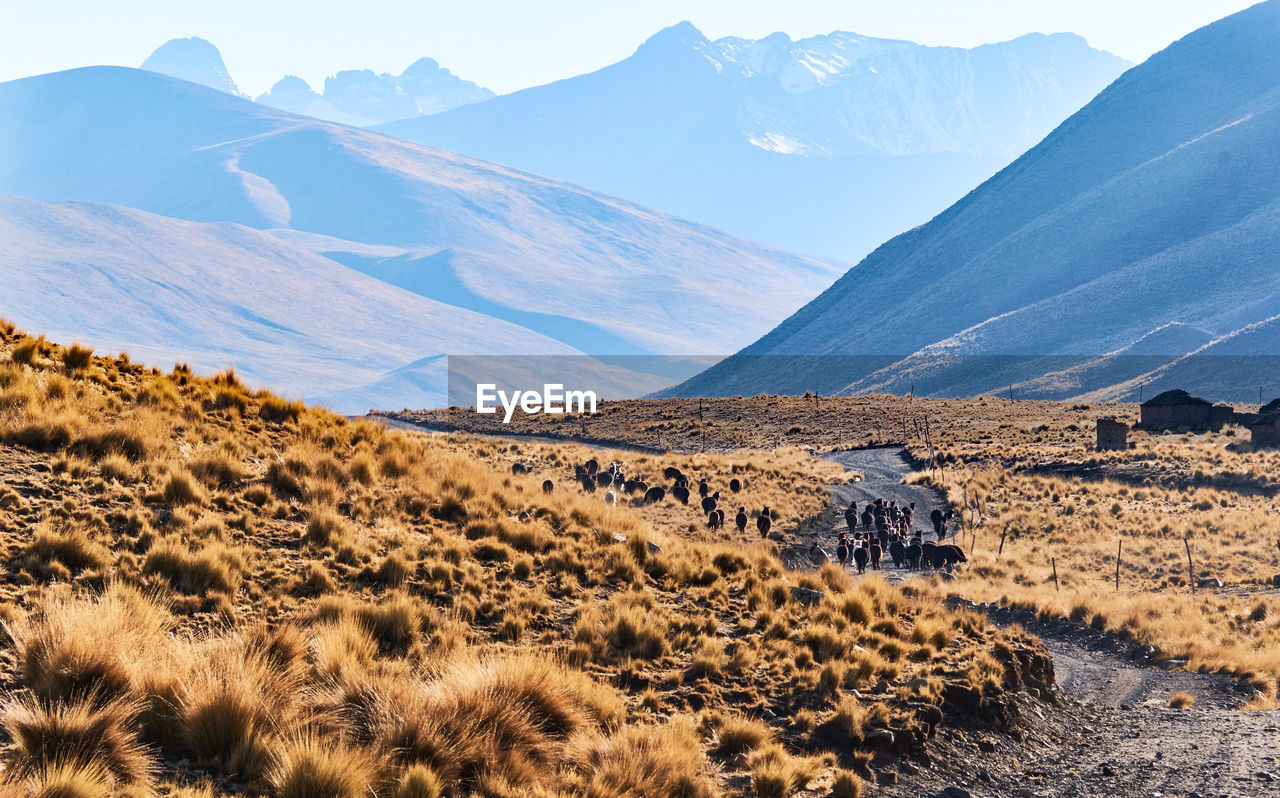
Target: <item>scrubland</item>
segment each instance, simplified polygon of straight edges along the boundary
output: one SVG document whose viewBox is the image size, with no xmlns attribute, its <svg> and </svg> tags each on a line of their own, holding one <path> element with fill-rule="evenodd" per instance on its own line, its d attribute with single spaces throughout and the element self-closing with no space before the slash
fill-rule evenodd
<svg viewBox="0 0 1280 798">
<path fill-rule="evenodd" d="M 768 397 L 622 402 L 605 404 L 603 414 L 586 421 L 592 435 L 633 443 L 733 451 L 734 446 L 778 440 L 822 450 L 884 442 L 904 442 L 920 469 L 911 479 L 939 486 L 964 519 L 962 541 L 971 562 L 941 588 L 970 599 L 1033 608 L 1045 617 L 1092 625 L 1160 649 L 1159 659 L 1188 660 L 1187 667 L 1238 674 L 1257 691 L 1251 706 L 1277 707 L 1277 681 L 1280 677 L 1280 593 L 1271 586 L 1280 569 L 1280 451 L 1251 448 L 1248 431 L 1238 426 L 1206 434 L 1130 432 L 1131 449 L 1115 452 L 1094 452 L 1094 424 L 1099 416 L 1137 422 L 1137 405 L 1010 401 L 991 397 L 946 400 L 880 396 L 843 398 Z M 515 419 L 519 424 L 548 434 L 558 424 L 572 428 L 579 420 L 549 422 L 543 418 Z M 474 423 L 452 410 L 417 414 L 422 421 Z"/>
<path fill-rule="evenodd" d="M 885 443 L 906 443 L 924 456 L 944 450 L 957 456 L 970 452 L 989 452 L 992 446 L 1082 444 L 1093 439 L 1095 418 L 1114 417 L 1133 422 L 1137 417 L 1135 405 L 1010 400 L 993 397 L 942 399 L 890 396 L 831 397 L 762 395 L 754 397 L 612 401 L 599 403 L 597 415 L 528 415 L 517 412 L 510 424 L 460 408 L 407 411 L 385 414 L 404 421 L 465 432 L 544 435 L 571 438 L 593 438 L 677 452 L 730 452 L 793 446 L 822 451 Z"/>
<path fill-rule="evenodd" d="M 1226 671 L 1247 679 L 1257 692 L 1253 706 L 1275 707 L 1280 666 L 1280 594 L 1273 587 L 1273 576 L 1280 573 L 1280 527 L 1275 478 L 1280 452 L 1249 449 L 1246 431 L 1231 427 L 1222 433 L 1197 435 L 1135 435 L 1134 449 L 1096 454 L 1077 447 L 1048 457 L 1009 452 L 1019 468 L 975 462 L 922 472 L 916 477 L 942 487 L 968 524 L 961 536 L 969 550 L 970 564 L 948 588 L 971 599 L 1033 608 L 1046 615 L 1113 630 L 1141 643 L 1159 647 L 1162 659 L 1186 659 L 1191 669 Z"/>
<path fill-rule="evenodd" d="M 665 796 L 859 794 L 873 771 L 924 752 L 939 723 L 999 727 L 1016 721 L 1015 691 L 1045 687 L 1047 659 L 1020 630 L 997 630 L 976 614 L 951 612 L 923 591 L 900 590 L 878 580 L 853 581 L 842 571 L 790 572 L 778 560 L 776 543 L 702 535 L 693 511 L 669 504 L 640 506 L 626 496 L 613 508 L 572 481 L 572 465 L 587 453 L 574 446 L 502 444 L 394 432 L 247 389 L 230 372 L 204 378 L 181 366 L 167 372 L 22 335 L 0 327 L 0 531 L 4 765 L 4 791 L 45 796 L 169 795 L 376 796 L 508 795 Z M 671 464 L 717 482 L 736 471 L 749 479 L 742 503 L 774 505 L 785 527 L 821 507 L 830 470 L 793 450 L 765 455 L 618 455 L 632 471 L 654 473 Z"/>
</svg>

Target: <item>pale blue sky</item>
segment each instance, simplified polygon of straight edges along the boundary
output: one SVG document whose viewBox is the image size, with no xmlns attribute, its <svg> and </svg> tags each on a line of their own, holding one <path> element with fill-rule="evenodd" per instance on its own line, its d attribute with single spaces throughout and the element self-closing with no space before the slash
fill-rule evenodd
<svg viewBox="0 0 1280 798">
<path fill-rule="evenodd" d="M 1253 4 L 1251 0 L 747 0 L 456 0 L 446 3 L 427 0 L 39 0 L 5 0 L 0 30 L 0 81 L 90 64 L 138 65 L 161 42 L 179 36 L 201 35 L 219 47 L 234 79 L 255 97 L 285 73 L 297 74 L 316 86 L 339 69 L 366 68 L 397 73 L 420 56 L 431 56 L 460 75 L 502 93 L 590 71 L 628 56 L 642 40 L 661 28 L 687 18 L 712 38 L 733 35 L 755 38 L 780 30 L 796 38 L 836 30 L 936 44 L 967 46 L 1012 38 L 1027 32 L 1075 31 L 1096 46 L 1137 62 L 1198 27 Z"/>
</svg>

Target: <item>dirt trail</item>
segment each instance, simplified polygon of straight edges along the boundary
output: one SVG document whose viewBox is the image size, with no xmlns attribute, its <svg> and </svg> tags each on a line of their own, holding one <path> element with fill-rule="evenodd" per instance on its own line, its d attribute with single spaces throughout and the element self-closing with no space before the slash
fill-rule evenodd
<svg viewBox="0 0 1280 798">
<path fill-rule="evenodd" d="M 828 486 L 833 498 L 826 510 L 818 517 L 803 525 L 799 531 L 800 543 L 783 556 L 790 566 L 801 567 L 811 566 L 810 547 L 815 543 L 829 555 L 834 554 L 838 535 L 848 529 L 842 513 L 853 501 L 860 507 L 877 499 L 897 502 L 899 506 L 917 505 L 913 529 L 925 531 L 927 540 L 934 539 L 929 518 L 932 509 L 946 506 L 945 495 L 934 488 L 922 485 L 904 485 L 903 480 L 912 469 L 904 447 L 888 446 L 831 452 L 820 456 L 862 475 L 862 481 Z M 886 554 L 884 570 L 878 572 L 892 583 L 901 582 L 913 573 L 895 568 Z"/>
<path fill-rule="evenodd" d="M 847 469 L 863 473 L 863 482 L 831 486 L 835 502 L 841 510 L 854 500 L 860 505 L 878 498 L 896 502 L 902 507 L 914 502 L 917 506 L 916 528 L 927 528 L 929 512 L 934 508 L 945 506 L 945 498 L 941 492 L 933 488 L 920 485 L 904 485 L 903 480 L 912 469 L 907 454 L 902 447 L 879 447 L 828 453 L 823 458 L 839 463 Z"/>
<path fill-rule="evenodd" d="M 946 788 L 961 788 L 975 796 L 1065 796 L 1071 798 L 1096 798 L 1101 795 L 1211 797 L 1280 795 L 1280 711 L 1238 711 L 1251 693 L 1231 676 L 1168 670 L 1136 664 L 1123 656 L 1114 638 L 1072 624 L 1031 624 L 1027 627 L 1042 639 L 1053 658 L 1059 689 L 1050 703 L 1027 700 L 1022 707 L 1023 721 L 1011 737 L 978 738 L 957 729 L 948 729 L 934 742 L 932 764 L 900 773 L 898 784 L 879 786 L 874 794 L 897 797 L 945 794 Z M 878 497 L 917 503 L 923 517 L 943 500 L 941 494 L 926 487 L 900 484 L 911 469 L 901 449 L 879 448 L 835 453 L 827 457 L 867 476 L 864 482 L 833 487 L 833 505 L 823 516 L 818 536 L 826 540 L 845 527 L 841 512 L 852 499 L 861 503 Z M 1026 620 L 994 606 L 975 606 L 1000 623 Z M 1169 699 L 1178 692 L 1193 695 L 1196 703 L 1185 709 L 1169 708 Z M 890 567 L 884 574 L 897 582 L 914 576 Z"/>
</svg>

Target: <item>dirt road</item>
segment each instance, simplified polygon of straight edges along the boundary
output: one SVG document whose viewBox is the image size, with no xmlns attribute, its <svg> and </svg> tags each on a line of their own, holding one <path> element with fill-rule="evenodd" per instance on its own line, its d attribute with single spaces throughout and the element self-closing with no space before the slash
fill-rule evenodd
<svg viewBox="0 0 1280 798">
<path fill-rule="evenodd" d="M 926 531 L 926 538 L 932 540 L 932 530 L 929 516 L 933 508 L 945 507 L 945 495 L 929 486 L 903 484 L 903 480 L 912 469 L 903 447 L 876 447 L 827 453 L 821 456 L 863 476 L 862 481 L 827 486 L 832 494 L 831 503 L 821 515 L 806 522 L 798 531 L 799 543 L 784 553 L 784 560 L 793 567 L 810 567 L 813 563 L 809 548 L 815 543 L 828 555 L 834 553 L 838 534 L 847 530 L 843 512 L 853 501 L 860 507 L 879 498 L 903 506 L 916 505 L 914 529 Z M 885 555 L 886 567 L 880 573 L 891 582 L 900 582 L 912 573 L 895 568 Z"/>
<path fill-rule="evenodd" d="M 852 502 L 857 502 L 859 506 L 878 498 L 897 502 L 900 507 L 916 503 L 917 509 L 915 524 L 917 529 L 929 529 L 929 513 L 936 507 L 945 506 L 945 498 L 941 492 L 926 486 L 902 484 L 912 469 L 905 450 L 900 447 L 876 447 L 823 454 L 824 458 L 841 464 L 847 469 L 861 473 L 864 478 L 861 482 L 831 486 L 834 504 L 841 511 Z M 837 530 L 843 529 L 843 517 L 841 519 Z"/>
</svg>

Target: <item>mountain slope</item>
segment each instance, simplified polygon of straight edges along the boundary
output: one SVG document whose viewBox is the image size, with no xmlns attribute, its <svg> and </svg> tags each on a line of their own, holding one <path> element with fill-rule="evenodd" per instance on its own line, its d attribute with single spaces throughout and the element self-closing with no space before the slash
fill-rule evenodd
<svg viewBox="0 0 1280 798">
<path fill-rule="evenodd" d="M 372 407 L 439 406 L 445 403 L 446 376 L 443 355 L 562 356 L 606 392 L 616 396 L 656 389 L 664 381 L 597 364 L 559 342 L 493 318 L 423 298 L 286 243 L 270 235 L 237 225 L 194 223 L 112 206 L 77 203 L 55 205 L 0 195 L 0 274 L 0 314 L 32 332 L 82 341 L 101 350 L 126 351 L 160 362 L 184 361 L 206 372 L 230 366 L 254 386 L 269 386 L 290 396 L 320 399 L 340 412 L 363 413 Z M 411 384 L 386 384 L 389 377 L 429 354 L 439 357 L 440 368 Z M 374 382 L 383 385 L 378 392 L 363 387 Z"/>
<path fill-rule="evenodd" d="M 678 389 L 682 393 L 765 391 L 916 391 L 933 394 L 990 392 L 1082 364 L 1128 345 L 1172 321 L 1190 325 L 1217 337 L 1279 314 L 1280 164 L 1273 156 L 1280 146 L 1280 63 L 1272 47 L 1280 33 L 1280 3 L 1271 0 L 1191 34 L 1128 73 L 1021 158 L 927 225 L 886 243 L 768 336 Z M 1280 354 L 1280 342 L 1270 341 L 1257 354 Z M 798 360 L 804 367 L 784 365 L 791 355 L 818 356 Z M 1046 389 L 1045 397 L 1071 394 Z"/>
<path fill-rule="evenodd" d="M 48 201 L 81 200 L 110 203 L 195 221 L 229 221 L 263 229 L 286 229 L 325 237 L 328 253 L 364 252 L 369 244 L 383 245 L 380 257 L 399 257 L 430 270 L 440 262 L 429 257 L 447 250 L 451 275 L 489 316 L 493 306 L 560 317 L 601 329 L 608 354 L 715 354 L 733 351 L 764 332 L 835 278 L 833 264 L 780 252 L 607 196 L 482 161 L 369 132 L 288 114 L 208 89 L 144 71 L 99 66 L 0 84 L 0 191 Z M 402 269 L 396 282 L 430 296 L 435 283 Z M 372 261 L 352 257 L 353 264 L 372 269 Z"/>
<path fill-rule="evenodd" d="M 969 50 L 929 47 L 841 32 L 794 42 L 781 33 L 756 41 L 732 38 L 709 41 L 687 21 L 653 36 L 630 58 L 594 73 L 511 94 L 434 116 L 391 123 L 380 130 L 600 189 L 782 247 L 848 258 L 860 256 L 891 235 L 923 222 L 1028 147 L 1117 76 L 1127 64 L 1071 35 L 1035 36 Z"/>
</svg>

